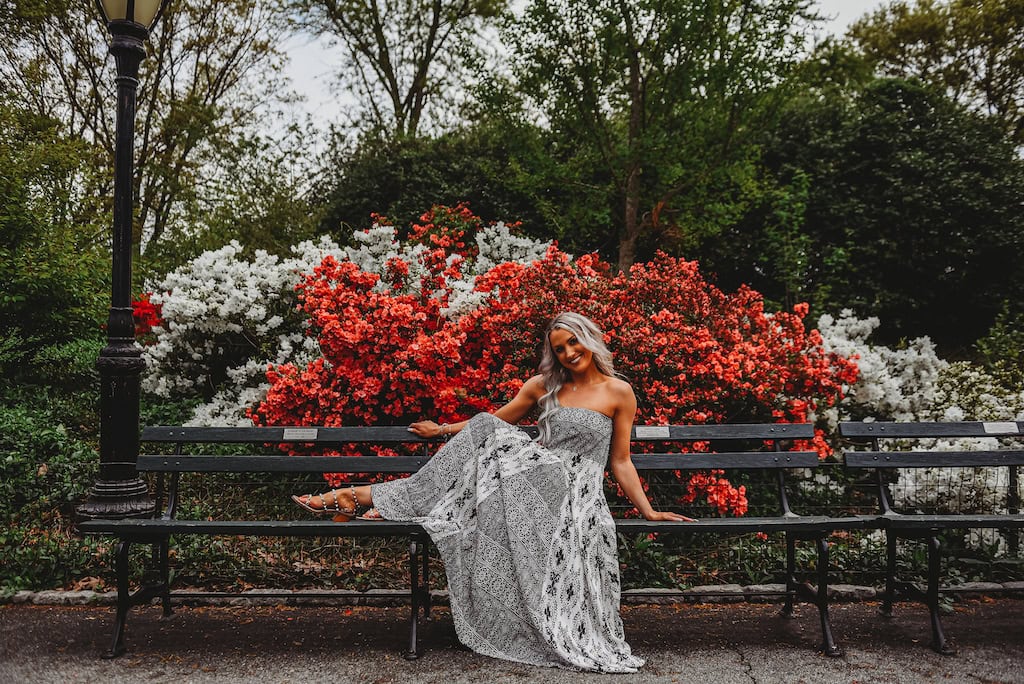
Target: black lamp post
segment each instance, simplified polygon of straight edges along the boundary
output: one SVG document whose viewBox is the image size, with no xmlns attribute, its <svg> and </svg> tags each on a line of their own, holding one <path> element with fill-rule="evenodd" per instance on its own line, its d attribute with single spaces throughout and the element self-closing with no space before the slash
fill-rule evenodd
<svg viewBox="0 0 1024 684">
<path fill-rule="evenodd" d="M 112 261 L 112 296 L 107 328 L 108 340 L 97 361 L 101 384 L 100 465 L 98 478 L 85 501 L 76 511 L 81 518 L 117 518 L 149 515 L 155 509 L 146 484 L 139 478 L 135 466 L 139 448 L 139 399 L 140 375 L 145 365 L 135 341 L 131 299 L 131 266 L 133 205 L 134 127 L 139 64 L 145 56 L 145 41 L 163 6 L 164 0 L 97 0 L 111 35 L 110 52 L 115 58 L 117 74 L 117 96 Z"/>
</svg>

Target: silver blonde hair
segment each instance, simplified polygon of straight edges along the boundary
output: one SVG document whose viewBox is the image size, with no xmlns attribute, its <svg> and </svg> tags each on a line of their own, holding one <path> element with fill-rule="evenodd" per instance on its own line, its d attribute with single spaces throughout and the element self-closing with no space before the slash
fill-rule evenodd
<svg viewBox="0 0 1024 684">
<path fill-rule="evenodd" d="M 557 315 L 550 323 L 545 331 L 541 359 L 538 369 L 543 381 L 546 392 L 538 402 L 541 412 L 538 419 L 539 439 L 540 443 L 547 443 L 551 438 L 549 419 L 560 405 L 557 398 L 558 391 L 571 379 L 571 373 L 556 358 L 550 339 L 551 332 L 559 329 L 568 331 L 576 337 L 582 346 L 593 354 L 593 363 L 602 374 L 615 377 L 612 355 L 603 341 L 603 333 L 593 321 L 577 313 L 565 312 Z"/>
</svg>

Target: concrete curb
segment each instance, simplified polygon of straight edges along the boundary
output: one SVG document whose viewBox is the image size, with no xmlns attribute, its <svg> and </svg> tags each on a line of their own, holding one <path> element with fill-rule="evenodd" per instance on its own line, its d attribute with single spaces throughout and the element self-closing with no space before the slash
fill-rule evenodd
<svg viewBox="0 0 1024 684">
<path fill-rule="evenodd" d="M 408 604 L 408 590 L 380 589 L 363 592 L 350 590 L 320 590 L 314 591 L 294 590 L 254 589 L 234 594 L 186 590 L 173 591 L 171 597 L 173 603 L 202 606 L 252 606 L 297 605 L 320 606 L 392 606 Z M 784 601 L 785 584 L 748 585 L 726 584 L 693 587 L 683 590 L 652 588 L 626 590 L 622 592 L 622 605 L 665 605 L 681 603 L 776 603 Z M 6 596 L 0 596 L 0 604 L 22 604 L 71 606 L 116 604 L 117 592 L 45 590 L 41 591 L 22 591 Z M 1002 583 L 984 582 L 965 583 L 955 587 L 955 597 L 974 598 L 997 594 L 1004 597 L 1024 598 L 1024 581 Z M 883 589 L 860 585 L 836 584 L 829 586 L 830 600 L 838 603 L 876 600 L 882 596 Z M 432 600 L 435 605 L 448 605 L 448 591 L 431 591 Z"/>
</svg>

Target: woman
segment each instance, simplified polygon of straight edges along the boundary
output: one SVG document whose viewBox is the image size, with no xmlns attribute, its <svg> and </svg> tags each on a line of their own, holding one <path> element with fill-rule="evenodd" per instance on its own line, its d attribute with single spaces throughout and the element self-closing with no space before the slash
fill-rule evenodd
<svg viewBox="0 0 1024 684">
<path fill-rule="evenodd" d="M 455 435 L 418 473 L 400 480 L 293 498 L 301 506 L 316 513 L 340 513 L 343 520 L 355 515 L 358 508 L 373 506 L 383 519 L 420 522 L 432 537 L 446 568 L 454 622 L 460 640 L 478 653 L 524 663 L 615 673 L 634 672 L 644 663 L 625 642 L 619 611 L 620 590 L 615 527 L 602 491 L 606 461 L 624 493 L 647 520 L 690 521 L 684 516 L 652 509 L 628 453 L 636 402 L 631 386 L 614 375 L 612 358 L 595 323 L 579 314 L 563 313 L 554 318 L 546 332 L 539 374 L 529 379 L 512 401 L 494 412 L 451 425 L 422 420 L 408 429 L 422 438 Z M 540 406 L 538 443 L 513 425 Z"/>
</svg>

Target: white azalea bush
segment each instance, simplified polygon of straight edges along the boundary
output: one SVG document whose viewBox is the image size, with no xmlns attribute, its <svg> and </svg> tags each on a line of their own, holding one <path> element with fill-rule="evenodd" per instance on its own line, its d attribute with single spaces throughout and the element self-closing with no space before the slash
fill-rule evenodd
<svg viewBox="0 0 1024 684">
<path fill-rule="evenodd" d="M 362 271 L 381 275 L 376 288 L 394 287 L 395 263 L 402 263 L 404 290 L 415 295 L 432 272 L 429 265 L 439 250 L 423 242 L 401 242 L 393 226 L 377 224 L 352 234 L 353 247 L 341 247 L 327 236 L 291 247 L 292 257 L 282 259 L 258 249 L 250 260 L 244 257 L 242 246 L 236 240 L 219 249 L 206 252 L 147 287 L 153 292 L 149 300 L 161 308 L 162 325 L 152 327 L 155 343 L 143 348 L 148 371 L 143 378 L 143 390 L 163 398 L 200 396 L 204 402 L 194 410 L 189 425 L 230 426 L 252 425 L 244 412 L 264 398 L 269 385 L 264 378 L 268 364 L 291 363 L 301 367 L 320 355 L 315 339 L 306 335 L 304 315 L 297 309 L 296 285 L 328 256 L 358 265 Z M 544 256 L 550 244 L 518 236 L 503 223 L 480 227 L 473 236 L 477 247 L 474 259 L 466 260 L 456 254 L 445 257 L 448 266 L 456 264 L 459 277 L 446 276 L 445 286 L 451 293 L 442 314 L 453 319 L 479 306 L 490 293 L 474 292 L 475 278 L 502 262 L 529 263 Z"/>
<path fill-rule="evenodd" d="M 881 323 L 877 317 L 859 319 L 848 309 L 842 311 L 838 318 L 825 314 L 818 319 L 818 328 L 822 335 L 825 349 L 848 358 L 854 358 L 859 370 L 857 382 L 848 388 L 842 403 L 825 414 L 829 424 L 829 432 L 834 433 L 840 420 L 855 420 L 868 417 L 884 420 L 906 421 L 923 420 L 935 404 L 937 381 L 950 364 L 938 357 L 934 345 L 927 336 L 911 340 L 903 348 L 897 349 L 872 344 L 868 340 Z"/>
<path fill-rule="evenodd" d="M 826 349 L 854 359 L 860 370 L 856 383 L 848 388 L 843 402 L 823 414 L 833 435 L 838 421 L 865 419 L 904 421 L 1001 421 L 1024 420 L 1024 391 L 1007 392 L 993 377 L 977 366 L 966 362 L 950 363 L 939 358 L 931 341 L 925 337 L 913 339 L 897 350 L 867 341 L 879 324 L 878 318 L 858 319 L 848 310 L 835 317 L 826 314 L 817 321 Z M 891 485 L 895 503 L 901 509 L 942 510 L 964 512 L 1005 510 L 1009 476 L 1006 468 L 937 468 L 929 469 L 898 469 L 898 480 Z M 932 450 L 984 450 L 997 448 L 1000 442 L 995 437 L 986 439 L 917 441 L 913 446 L 894 440 L 882 441 L 882 448 L 897 450 L 912 448 Z M 974 543 L 997 545 L 1002 542 L 995 531 L 972 535 Z"/>
<path fill-rule="evenodd" d="M 241 245 L 236 240 L 219 249 L 206 252 L 152 284 L 150 301 L 160 306 L 163 324 L 152 328 L 156 342 L 143 348 L 148 371 L 141 382 L 143 390 L 161 397 L 198 396 L 207 402 L 197 407 L 190 424 L 209 425 L 249 424 L 239 408 L 259 399 L 269 386 L 263 378 L 267 363 L 303 363 L 318 355 L 315 341 L 303 333 L 304 321 L 296 310 L 294 289 L 302 275 L 329 254 L 340 257 L 345 253 L 327 237 L 316 242 L 306 241 L 292 248 L 294 256 L 285 260 L 257 249 L 252 259 L 243 258 Z"/>
</svg>

